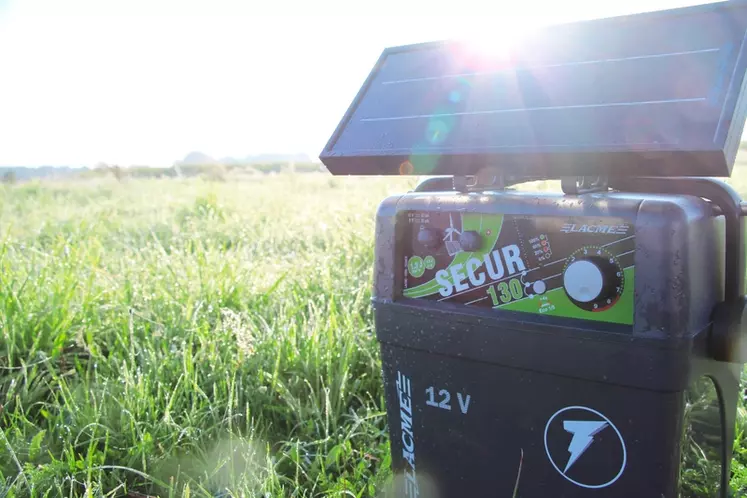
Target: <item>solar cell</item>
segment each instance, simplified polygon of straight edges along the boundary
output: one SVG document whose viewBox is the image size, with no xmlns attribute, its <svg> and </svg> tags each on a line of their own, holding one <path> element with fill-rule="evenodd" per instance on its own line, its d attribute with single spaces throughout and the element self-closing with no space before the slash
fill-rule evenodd
<svg viewBox="0 0 747 498">
<path fill-rule="evenodd" d="M 497 167 L 511 174 L 550 177 L 587 174 L 672 176 L 728 176 L 731 171 L 745 121 L 744 81 L 747 64 L 745 45 L 747 30 L 747 1 L 729 1 L 720 3 L 553 26 L 540 30 L 508 48 L 502 56 L 491 55 L 459 42 L 446 41 L 391 48 L 385 50 L 319 158 L 333 174 L 474 174 L 484 167 Z"/>
</svg>

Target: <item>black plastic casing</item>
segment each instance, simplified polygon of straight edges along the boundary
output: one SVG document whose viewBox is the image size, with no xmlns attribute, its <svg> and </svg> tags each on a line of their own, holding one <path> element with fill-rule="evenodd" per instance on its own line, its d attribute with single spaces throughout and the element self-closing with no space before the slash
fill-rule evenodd
<svg viewBox="0 0 747 498">
<path fill-rule="evenodd" d="M 380 342 L 395 481 L 391 496 L 412 497 L 520 496 L 524 498 L 605 497 L 673 498 L 680 496 L 687 390 L 704 378 L 712 379 L 718 394 L 718 438 L 721 473 L 710 478 L 723 483 L 728 477 L 741 364 L 712 361 L 707 346 L 714 306 L 723 299 L 724 265 L 723 219 L 713 215 L 712 207 L 701 198 L 670 195 L 606 193 L 565 196 L 561 194 L 504 192 L 472 194 L 427 192 L 387 198 L 378 208 L 376 227 L 374 303 L 376 333 Z M 633 327 L 619 327 L 603 323 L 402 298 L 402 275 L 404 214 L 412 210 L 497 213 L 545 216 L 607 216 L 625 218 L 635 226 L 635 313 Z M 610 469 L 598 468 L 599 481 L 586 487 L 573 482 L 551 463 L 546 443 L 549 420 L 568 407 L 588 407 L 609 418 L 621 435 L 626 452 L 622 472 L 611 482 L 602 475 Z M 594 481 L 593 441 L 587 450 L 587 480 Z M 448 392 L 449 410 L 427 404 L 435 392 L 437 404 L 446 397 L 438 392 Z"/>
</svg>

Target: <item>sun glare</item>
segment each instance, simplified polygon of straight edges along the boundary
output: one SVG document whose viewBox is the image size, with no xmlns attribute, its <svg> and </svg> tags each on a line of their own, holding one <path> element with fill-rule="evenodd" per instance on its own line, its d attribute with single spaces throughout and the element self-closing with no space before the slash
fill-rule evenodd
<svg viewBox="0 0 747 498">
<path fill-rule="evenodd" d="M 509 22 L 504 22 L 504 24 L 495 26 L 489 30 L 481 30 L 466 37 L 462 40 L 467 50 L 474 55 L 483 58 L 497 60 L 510 60 L 515 48 L 519 46 L 539 28 L 537 24 L 526 18 L 518 18 Z"/>
</svg>

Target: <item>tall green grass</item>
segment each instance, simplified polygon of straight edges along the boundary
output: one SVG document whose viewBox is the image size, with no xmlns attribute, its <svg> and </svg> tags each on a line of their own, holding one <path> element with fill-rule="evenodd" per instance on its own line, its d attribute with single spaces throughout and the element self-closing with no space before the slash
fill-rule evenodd
<svg viewBox="0 0 747 498">
<path fill-rule="evenodd" d="M 389 452 L 377 347 L 369 305 L 373 260 L 374 213 L 379 202 L 389 194 L 408 190 L 412 180 L 335 178 L 323 174 L 256 176 L 237 182 L 205 182 L 198 179 L 104 180 L 6 186 L 0 195 L 0 496 L 221 496 L 252 497 L 373 496 L 389 477 Z M 734 469 L 736 489 L 747 484 L 747 424 L 741 421 Z"/>
<path fill-rule="evenodd" d="M 239 184 L 173 180 L 36 185 L 19 186 L 2 191 L 0 245 L 0 487 L 13 496 L 222 496 L 370 496 L 386 472 L 388 459 L 381 383 L 369 306 L 372 263 L 373 214 L 378 202 L 389 193 L 406 188 L 403 182 L 344 180 L 317 175 L 270 177 Z"/>
</svg>

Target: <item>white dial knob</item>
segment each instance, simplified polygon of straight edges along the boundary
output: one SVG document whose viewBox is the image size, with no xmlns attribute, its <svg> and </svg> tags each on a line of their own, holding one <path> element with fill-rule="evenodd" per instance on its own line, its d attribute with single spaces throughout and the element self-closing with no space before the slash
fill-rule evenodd
<svg viewBox="0 0 747 498">
<path fill-rule="evenodd" d="M 563 284 L 566 291 L 569 296 L 576 301 L 583 303 L 587 303 L 596 299 L 600 294 L 604 286 L 604 278 L 601 270 L 593 263 L 587 260 L 581 260 L 571 263 L 566 269 L 563 278 Z"/>
</svg>

